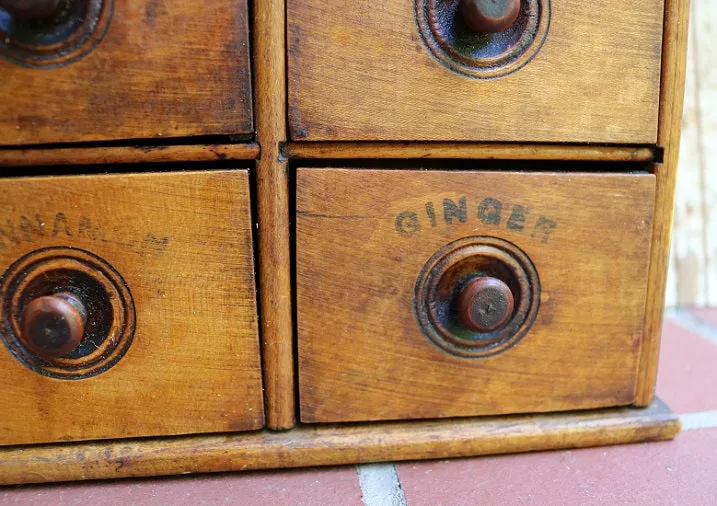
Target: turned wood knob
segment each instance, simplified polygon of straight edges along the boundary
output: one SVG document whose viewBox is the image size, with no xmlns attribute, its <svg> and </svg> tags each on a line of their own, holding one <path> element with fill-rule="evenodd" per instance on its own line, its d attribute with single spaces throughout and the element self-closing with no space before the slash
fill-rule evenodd
<svg viewBox="0 0 717 506">
<path fill-rule="evenodd" d="M 460 0 L 460 10 L 464 19 L 469 26 L 477 32 L 482 33 L 496 33 L 504 31 L 512 25 L 516 20 L 520 11 L 520 0 Z"/>
<path fill-rule="evenodd" d="M 68 354 L 78 347 L 83 337 L 86 320 L 86 310 L 81 301 L 71 293 L 58 293 L 51 296 L 45 296 L 34 299 L 24 309 L 21 320 L 21 340 L 30 351 L 40 357 L 46 359 L 61 357 Z"/>
<path fill-rule="evenodd" d="M 494 331 L 506 323 L 512 315 L 514 307 L 514 297 L 508 285 L 499 279 L 488 277 L 480 277 L 469 282 L 460 292 L 458 300 L 458 314 L 463 324 L 471 330 L 484 333 Z"/>
<path fill-rule="evenodd" d="M 15 18 L 23 20 L 35 20 L 49 18 L 55 13 L 61 0 L 0 0 L 0 8 L 6 10 Z"/>
</svg>

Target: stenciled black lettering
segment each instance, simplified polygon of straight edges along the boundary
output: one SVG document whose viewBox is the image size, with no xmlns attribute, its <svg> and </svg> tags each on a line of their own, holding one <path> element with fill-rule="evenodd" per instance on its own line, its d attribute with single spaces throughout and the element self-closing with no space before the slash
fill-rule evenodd
<svg viewBox="0 0 717 506">
<path fill-rule="evenodd" d="M 437 225 L 437 221 L 433 202 L 426 202 L 425 207 L 426 213 L 430 221 L 432 229 L 433 227 L 434 229 Z"/>
<path fill-rule="evenodd" d="M 547 243 L 549 239 L 549 233 L 557 227 L 557 223 L 555 221 L 545 217 L 541 216 L 537 222 L 534 230 L 531 236 L 533 238 L 540 237 L 542 243 Z"/>
<path fill-rule="evenodd" d="M 69 237 L 73 235 L 69 228 L 65 214 L 60 212 L 55 215 L 52 237 L 56 237 L 61 232 L 62 232 Z"/>
<path fill-rule="evenodd" d="M 17 232 L 15 225 L 12 221 L 8 219 L 4 228 L 0 228 L 0 245 L 4 246 L 8 245 L 17 244 L 21 244 L 21 238 L 18 237 Z"/>
<path fill-rule="evenodd" d="M 457 204 L 450 199 L 446 198 L 443 199 L 444 221 L 448 224 L 452 224 L 455 217 L 459 222 L 464 223 L 467 221 L 467 205 L 465 197 L 461 197 Z"/>
<path fill-rule="evenodd" d="M 165 236 L 166 237 L 158 237 L 151 233 L 148 233 L 144 241 L 146 244 L 151 245 L 155 247 L 160 250 L 164 250 L 167 246 L 169 241 L 169 237 Z"/>
<path fill-rule="evenodd" d="M 44 222 L 39 214 L 36 214 L 34 221 L 26 216 L 20 216 L 20 228 L 24 234 L 24 238 L 27 242 L 32 241 L 32 235 L 44 236 Z"/>
<path fill-rule="evenodd" d="M 501 221 L 502 202 L 493 198 L 485 198 L 478 207 L 477 215 L 481 222 L 490 225 L 499 225 Z"/>
<path fill-rule="evenodd" d="M 395 221 L 395 229 L 404 236 L 409 237 L 420 231 L 420 225 L 417 214 L 409 211 L 405 211 L 396 216 Z"/>
<path fill-rule="evenodd" d="M 522 231 L 524 229 L 526 218 L 527 213 L 528 215 L 528 208 L 524 206 L 520 205 L 515 205 L 512 210 L 509 218 L 507 222 L 507 227 L 512 230 Z"/>
<path fill-rule="evenodd" d="M 96 240 L 99 238 L 98 229 L 93 224 L 90 218 L 85 216 L 81 216 L 79 220 L 77 233 L 79 237 L 87 238 L 91 240 Z"/>
<path fill-rule="evenodd" d="M 32 241 L 33 225 L 29 219 L 25 216 L 21 216 L 19 220 L 19 229 L 22 234 L 22 239 L 27 242 Z"/>
</svg>

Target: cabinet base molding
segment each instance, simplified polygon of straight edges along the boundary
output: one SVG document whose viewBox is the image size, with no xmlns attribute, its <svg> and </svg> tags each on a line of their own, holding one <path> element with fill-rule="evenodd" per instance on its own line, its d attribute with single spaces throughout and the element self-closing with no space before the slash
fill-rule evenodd
<svg viewBox="0 0 717 506">
<path fill-rule="evenodd" d="M 552 414 L 468 418 L 426 421 L 303 426 L 284 432 L 265 432 L 118 440 L 64 444 L 7 447 L 0 449 L 0 485 L 124 478 L 231 471 L 320 466 L 391 461 L 449 458 L 575 448 L 666 440 L 674 438 L 680 429 L 680 420 L 661 400 L 656 399 L 648 408 L 619 408 Z"/>
</svg>

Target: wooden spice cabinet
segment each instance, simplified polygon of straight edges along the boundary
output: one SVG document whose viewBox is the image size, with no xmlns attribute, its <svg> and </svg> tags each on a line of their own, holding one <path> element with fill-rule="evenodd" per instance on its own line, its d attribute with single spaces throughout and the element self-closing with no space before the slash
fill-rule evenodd
<svg viewBox="0 0 717 506">
<path fill-rule="evenodd" d="M 465 456 L 670 439 L 679 431 L 679 419 L 654 395 L 684 85 L 688 1 L 680 0 L 573 2 L 562 0 L 508 0 L 500 29 L 480 10 L 480 0 L 392 0 L 382 3 L 307 0 L 203 2 L 113 0 L 0 0 L 0 242 L 0 484 L 110 478 Z"/>
</svg>

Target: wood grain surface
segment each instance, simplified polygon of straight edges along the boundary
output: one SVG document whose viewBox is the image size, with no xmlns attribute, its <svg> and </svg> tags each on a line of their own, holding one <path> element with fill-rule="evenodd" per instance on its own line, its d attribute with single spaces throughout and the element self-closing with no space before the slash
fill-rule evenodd
<svg viewBox="0 0 717 506">
<path fill-rule="evenodd" d="M 643 331 L 655 177 L 648 174 L 605 174 L 323 169 L 301 168 L 297 172 L 297 301 L 300 409 L 302 422 L 335 422 L 427 418 L 583 409 L 631 404 L 635 399 L 636 371 Z M 425 262 L 444 245 L 461 237 L 491 235 L 512 242 L 531 258 L 541 280 L 540 308 L 530 332 L 512 348 L 490 357 L 468 359 L 447 354 L 432 343 L 420 330 L 414 314 L 414 287 Z M 488 197 L 501 209 L 497 220 L 482 221 L 475 212 Z M 398 227 L 397 216 L 414 213 L 407 226 Z M 519 205 L 523 221 L 511 218 Z M 432 202 L 434 220 L 426 213 Z M 464 208 L 463 217 L 454 210 Z M 553 223 L 549 230 L 540 224 Z"/>
<path fill-rule="evenodd" d="M 664 310 L 666 280 L 668 267 L 679 153 L 684 97 L 689 4 L 689 0 L 668 0 L 665 4 L 665 28 L 663 73 L 660 100 L 660 118 L 658 144 L 665 149 L 664 163 L 655 165 L 656 184 L 655 203 L 656 212 L 653 227 L 648 290 L 645 317 L 645 338 L 642 344 L 639 366 L 636 404 L 644 406 L 652 402 L 655 392 L 661 332 Z"/>
<path fill-rule="evenodd" d="M 510 160 L 554 160 L 627 162 L 652 161 L 656 158 L 654 149 L 643 146 L 608 146 L 553 144 L 504 143 L 450 142 L 369 142 L 292 142 L 284 144 L 282 152 L 287 158 L 294 159 L 487 159 Z"/>
<path fill-rule="evenodd" d="M 286 138 L 285 3 L 271 0 L 258 0 L 253 4 L 256 90 L 257 136 L 262 152 L 257 164 L 258 258 L 262 350 L 267 422 L 269 428 L 277 430 L 290 429 L 295 423 L 294 353 L 293 336 L 290 224 L 288 167 L 287 161 L 280 153 L 279 146 Z"/>
<path fill-rule="evenodd" d="M 98 46 L 85 58 L 61 68 L 39 70 L 21 67 L 0 59 L 0 95 L 13 99 L 0 101 L 0 145 L 13 145 L 143 138 L 160 138 L 224 134 L 251 134 L 253 129 L 247 0 L 188 2 L 180 0 L 115 0 L 113 16 L 107 33 Z"/>
<path fill-rule="evenodd" d="M 306 467 L 404 460 L 435 459 L 570 448 L 577 448 L 672 439 L 680 429 L 680 420 L 658 399 L 647 409 L 622 408 L 570 413 L 523 416 L 491 417 L 445 421 L 396 422 L 349 425 L 302 426 L 288 432 L 263 432 L 251 434 L 182 437 L 30 447 L 0 448 L 0 484 L 39 483 L 53 481 L 108 479 L 224 471 L 238 471 L 287 467 Z"/>
<path fill-rule="evenodd" d="M 136 322 L 134 341 L 123 358 L 113 367 L 95 377 L 77 380 L 56 380 L 27 369 L 0 343 L 0 403 L 3 415 L 0 419 L 0 445 L 229 431 L 258 429 L 263 426 L 263 400 L 255 299 L 248 178 L 246 170 L 230 171 L 59 177 L 36 177 L 0 180 L 0 272 L 30 251 L 52 246 L 82 248 L 108 261 L 123 277 L 134 299 Z"/>
<path fill-rule="evenodd" d="M 76 165 L 139 163 L 190 162 L 210 162 L 232 160 L 252 160 L 259 156 L 259 146 L 253 142 L 244 144 L 186 145 L 143 147 L 136 146 L 116 147 L 69 147 L 45 149 L 0 149 L 0 168 L 5 167 L 59 166 Z"/>
<path fill-rule="evenodd" d="M 480 80 L 463 76 L 444 67 L 427 51 L 416 27 L 414 0 L 391 0 L 387 2 L 352 1 L 288 0 L 289 123 L 292 140 L 447 140 L 635 143 L 655 144 L 657 131 L 663 12 L 663 0 L 612 0 L 600 3 L 552 0 L 550 26 L 546 41 L 533 60 L 517 72 L 499 79 Z"/>
</svg>

